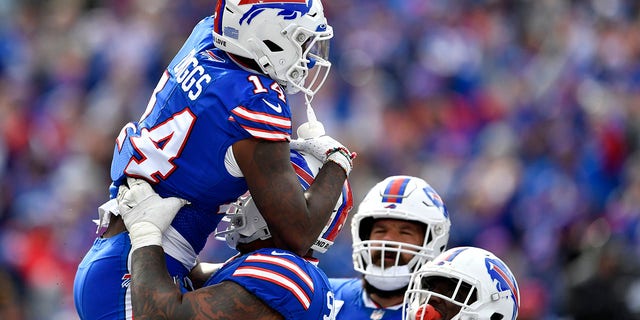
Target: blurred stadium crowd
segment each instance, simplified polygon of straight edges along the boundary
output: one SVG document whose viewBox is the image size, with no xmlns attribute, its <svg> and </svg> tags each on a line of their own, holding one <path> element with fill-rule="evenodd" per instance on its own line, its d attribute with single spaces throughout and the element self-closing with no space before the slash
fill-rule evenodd
<svg viewBox="0 0 640 320">
<path fill-rule="evenodd" d="M 458 0 L 325 0 L 326 15 L 336 31 L 331 50 L 334 67 L 328 81 L 313 103 L 328 132 L 358 153 L 351 179 L 356 202 L 376 182 L 389 175 L 408 174 L 426 178 L 443 197 L 452 218 L 450 246 L 475 245 L 489 249 L 508 263 L 521 284 L 521 319 L 640 319 L 640 22 L 640 2 L 633 0 Z M 0 319 L 76 319 L 71 292 L 76 267 L 95 237 L 96 207 L 107 199 L 110 161 L 115 138 L 122 125 L 140 116 L 161 72 L 200 17 L 213 13 L 214 0 L 46 0 L 0 0 Z M 348 225 L 336 244 L 320 261 L 329 277 L 356 276 L 351 267 L 351 239 Z M 206 259 L 223 259 L 232 253 L 223 242 L 211 241 L 202 256 Z M 294 98 L 294 120 L 305 121 L 303 102 Z"/>
</svg>

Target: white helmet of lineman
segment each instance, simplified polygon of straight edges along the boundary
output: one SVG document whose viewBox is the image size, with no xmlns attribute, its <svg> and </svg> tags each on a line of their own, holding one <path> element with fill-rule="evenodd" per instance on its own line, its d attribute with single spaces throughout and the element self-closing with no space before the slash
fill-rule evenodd
<svg viewBox="0 0 640 320">
<path fill-rule="evenodd" d="M 514 276 L 506 264 L 492 253 L 484 249 L 473 247 L 456 247 L 448 250 L 424 265 L 413 275 L 410 285 L 405 294 L 404 302 L 406 307 L 403 313 L 403 320 L 424 320 L 444 318 L 455 320 L 489 319 L 494 320 L 516 320 L 518 312 L 520 297 L 518 285 Z M 450 288 L 446 294 L 442 292 L 433 285 L 438 279 L 449 281 Z M 461 309 L 456 315 L 447 314 L 443 306 L 444 301 L 457 306 Z M 439 298 L 432 300 L 433 296 Z"/>
<path fill-rule="evenodd" d="M 227 52 L 255 61 L 264 73 L 275 80 L 291 94 L 302 90 L 309 100 L 322 86 L 332 65 L 328 60 L 329 41 L 333 36 L 333 30 L 325 18 L 323 6 L 320 0 L 219 0 L 215 12 L 213 36 L 216 47 Z M 315 68 L 313 77 L 307 79 L 310 68 Z"/>
<path fill-rule="evenodd" d="M 221 221 L 215 233 L 216 238 L 220 240 L 224 239 L 231 248 L 235 249 L 238 244 L 251 242 L 259 239 L 264 240 L 272 237 L 266 222 L 258 210 L 249 193 L 247 192 L 228 208 L 225 216 Z M 343 227 L 349 213 L 353 206 L 353 199 L 349 181 L 345 180 L 342 192 L 327 223 L 311 248 L 316 252 L 323 253 L 332 245 Z M 291 149 L 291 163 L 304 190 L 308 189 L 322 165 L 321 161 L 310 155 Z"/>
<path fill-rule="evenodd" d="M 446 207 L 437 192 L 424 180 L 416 177 L 400 175 L 389 177 L 375 185 L 368 193 L 360 204 L 357 213 L 353 216 L 351 226 L 353 245 L 353 259 L 354 269 L 363 274 L 369 284 L 381 290 L 388 291 L 400 289 L 408 285 L 412 273 L 427 261 L 432 259 L 446 249 L 449 236 L 450 220 Z M 414 245 L 396 241 L 374 240 L 369 239 L 373 224 L 376 219 L 395 219 L 419 222 L 425 225 L 425 233 L 422 245 Z M 396 254 L 395 264 L 391 265 L 385 265 L 385 259 L 381 259 L 381 266 L 374 263 L 372 257 L 373 251 L 381 251 L 383 255 L 390 252 Z M 404 266 L 400 260 L 400 253 L 412 254 L 413 258 Z"/>
</svg>

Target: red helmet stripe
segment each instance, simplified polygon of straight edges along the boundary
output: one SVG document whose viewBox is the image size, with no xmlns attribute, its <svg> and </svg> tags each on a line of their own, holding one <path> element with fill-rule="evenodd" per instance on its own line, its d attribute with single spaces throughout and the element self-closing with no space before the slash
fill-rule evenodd
<svg viewBox="0 0 640 320">
<path fill-rule="evenodd" d="M 490 269 L 496 271 L 503 279 L 507 284 L 508 285 L 510 290 L 513 294 L 514 295 L 514 299 L 519 306 L 519 304 L 518 293 L 517 287 L 514 284 L 507 272 L 501 269 L 500 266 L 490 262 Z"/>
<path fill-rule="evenodd" d="M 395 179 L 391 180 L 385 189 L 382 200 L 382 202 L 401 203 L 402 201 L 402 197 L 410 180 L 411 179 L 405 178 L 401 178 L 399 179 Z"/>
<path fill-rule="evenodd" d="M 306 4 L 308 0 L 241 0 L 238 5 L 256 4 L 271 3 L 283 3 Z"/>
<path fill-rule="evenodd" d="M 222 24 L 223 12 L 225 8 L 225 0 L 218 0 L 215 10 L 214 23 L 213 27 L 216 34 L 222 35 Z"/>
</svg>

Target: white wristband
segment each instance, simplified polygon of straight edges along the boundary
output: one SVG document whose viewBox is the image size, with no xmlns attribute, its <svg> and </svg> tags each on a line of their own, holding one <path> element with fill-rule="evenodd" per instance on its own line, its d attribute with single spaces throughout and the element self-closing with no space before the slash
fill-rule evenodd
<svg viewBox="0 0 640 320">
<path fill-rule="evenodd" d="M 347 151 L 341 148 L 336 150 L 328 155 L 327 160 L 327 161 L 331 161 L 337 164 L 343 168 L 348 177 L 352 168 L 352 161 L 350 156 Z"/>
<path fill-rule="evenodd" d="M 139 223 L 133 224 L 129 230 L 129 234 L 131 241 L 132 248 L 131 250 L 132 252 L 137 249 L 143 247 L 153 245 L 162 246 L 162 232 L 157 226 L 152 223 L 148 222 L 137 222 Z"/>
</svg>

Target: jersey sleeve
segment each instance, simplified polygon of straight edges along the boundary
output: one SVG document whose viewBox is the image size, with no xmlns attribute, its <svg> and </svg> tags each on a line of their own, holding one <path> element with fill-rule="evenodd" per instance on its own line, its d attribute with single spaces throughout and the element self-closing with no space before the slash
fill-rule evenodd
<svg viewBox="0 0 640 320">
<path fill-rule="evenodd" d="M 243 264 L 236 269 L 232 276 L 237 281 L 250 291 L 254 293 L 266 301 L 278 301 L 279 304 L 286 305 L 290 308 L 297 309 L 309 309 L 311 302 L 311 298 L 315 290 L 314 284 L 311 278 L 307 272 L 294 257 L 288 254 L 279 256 L 256 253 L 251 255 L 246 258 Z"/>
<path fill-rule="evenodd" d="M 300 257 L 282 250 L 261 250 L 246 256 L 241 263 L 236 263 L 233 270 L 227 270 L 226 276 L 220 281 L 233 281 L 258 298 L 288 319 L 322 319 L 325 315 L 329 316 L 332 312 L 326 307 L 333 304 L 333 293 L 329 287 L 328 281 L 323 281 L 318 268 L 306 262 Z"/>
<path fill-rule="evenodd" d="M 231 120 L 235 122 L 245 131 L 255 138 L 273 141 L 288 141 L 292 133 L 291 114 L 290 109 L 288 104 L 277 98 L 277 94 L 256 94 L 231 110 Z"/>
</svg>

